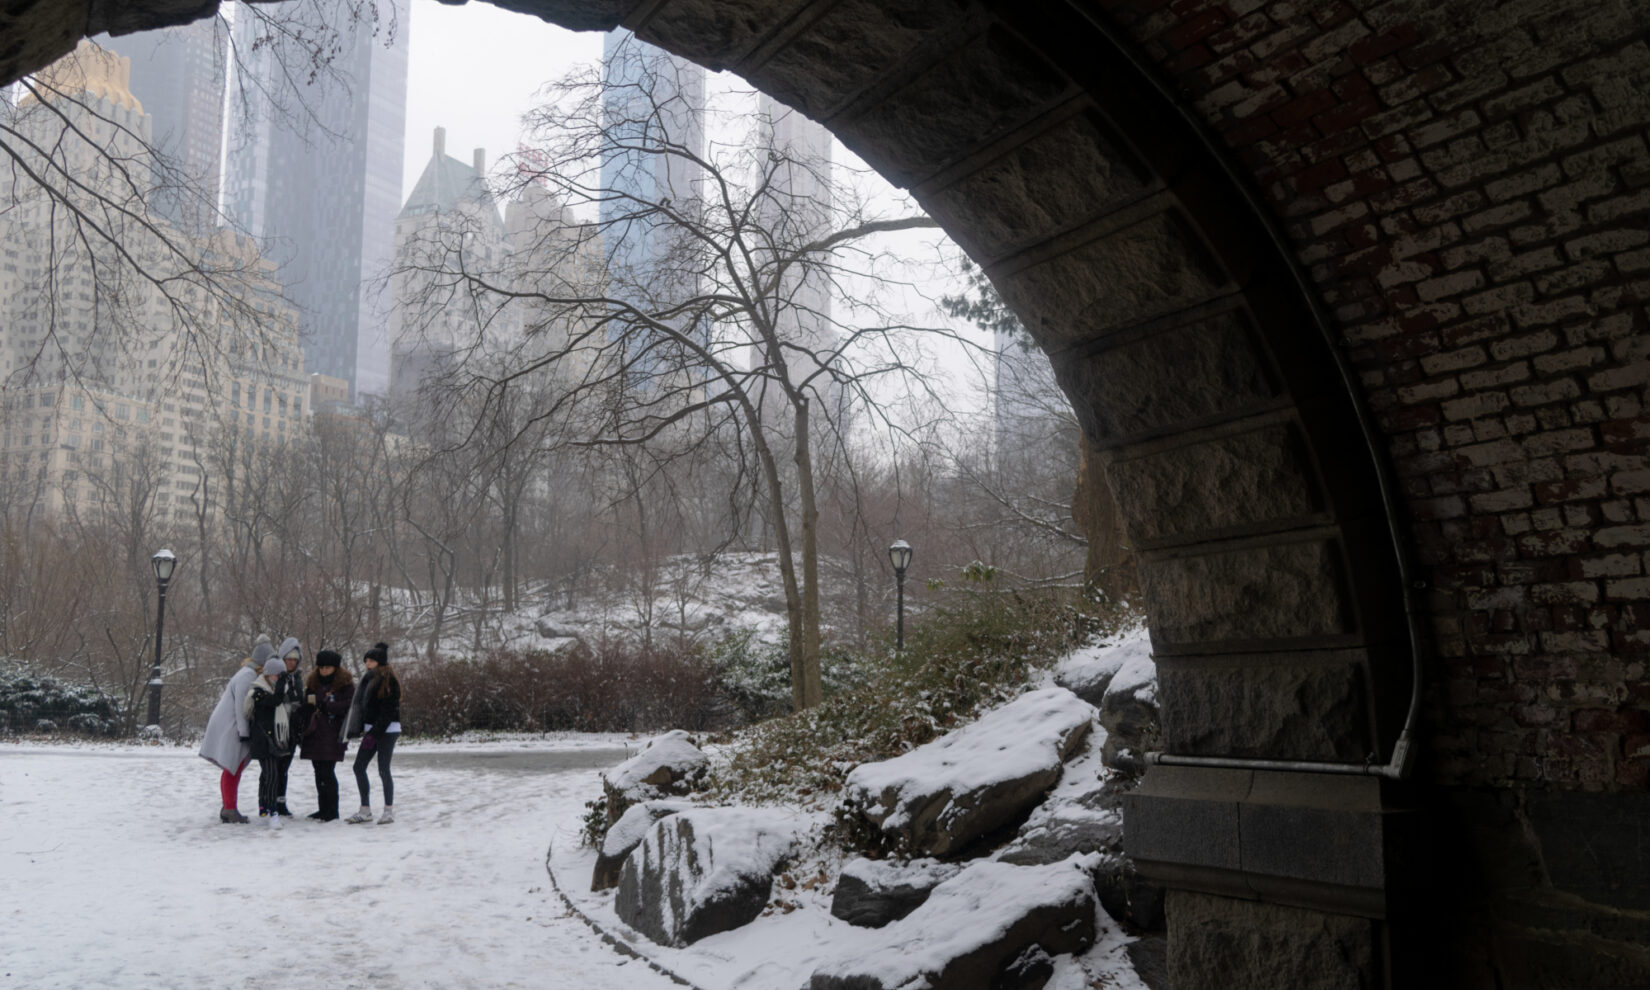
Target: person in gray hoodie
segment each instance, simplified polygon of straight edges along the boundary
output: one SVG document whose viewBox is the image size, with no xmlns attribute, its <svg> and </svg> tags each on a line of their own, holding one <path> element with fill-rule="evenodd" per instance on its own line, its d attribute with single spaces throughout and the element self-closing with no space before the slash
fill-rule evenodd
<svg viewBox="0 0 1650 990">
<path fill-rule="evenodd" d="M 276 655 L 267 635 L 260 635 L 255 642 L 251 658 L 242 660 L 241 665 L 231 677 L 212 713 L 198 755 L 220 768 L 221 823 L 246 823 L 249 819 L 238 811 L 238 789 L 241 775 L 250 757 L 249 736 L 250 732 L 244 711 L 244 702 L 253 680 L 259 675 L 263 664 Z"/>
<path fill-rule="evenodd" d="M 272 658 L 266 661 L 261 676 L 254 678 L 243 705 L 243 712 L 249 725 L 251 755 L 259 761 L 260 769 L 259 793 L 260 818 L 276 830 L 281 827 L 280 816 L 275 813 L 275 788 L 279 778 L 275 765 L 282 756 L 290 756 L 295 739 L 291 720 L 278 692 L 278 682 L 285 673 L 283 660 Z"/>
</svg>

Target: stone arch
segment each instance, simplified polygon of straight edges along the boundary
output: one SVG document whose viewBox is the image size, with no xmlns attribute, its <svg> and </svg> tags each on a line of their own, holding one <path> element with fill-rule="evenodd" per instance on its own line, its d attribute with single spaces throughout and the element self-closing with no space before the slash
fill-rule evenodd
<svg viewBox="0 0 1650 990">
<path fill-rule="evenodd" d="M 1345 761 L 1389 752 L 1409 687 L 1401 556 L 1415 547 L 1429 651 L 1423 782 L 1403 789 L 1365 778 L 1159 766 L 1148 775 L 1128 829 L 1135 854 L 1168 879 L 1177 985 L 1354 985 L 1427 985 L 1403 922 L 1424 917 L 1415 822 L 1394 806 L 1424 805 L 1442 851 L 1429 901 L 1448 904 L 1457 986 L 1650 984 L 1650 945 L 1642 924 L 1650 873 L 1639 832 L 1650 809 L 1650 415 L 1650 234 L 1650 6 L 1608 0 L 1023 0 L 495 0 L 573 29 L 631 26 L 645 39 L 713 67 L 732 69 L 828 125 L 886 176 L 909 188 L 989 271 L 1041 340 L 1113 479 L 1145 561 L 1171 751 L 1209 756 Z M 177 23 L 211 12 L 217 0 L 143 0 L 129 5 L 27 0 L 0 12 L 0 79 L 10 80 L 68 51 L 79 36 Z M 1403 495 L 1396 524 L 1376 491 L 1388 455 Z M 1378 439 L 1367 443 L 1359 397 L 1373 410 Z"/>
</svg>

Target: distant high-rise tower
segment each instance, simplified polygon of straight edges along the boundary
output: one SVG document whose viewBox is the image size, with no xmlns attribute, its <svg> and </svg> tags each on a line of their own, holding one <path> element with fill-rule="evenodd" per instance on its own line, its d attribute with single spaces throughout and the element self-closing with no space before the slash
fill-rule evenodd
<svg viewBox="0 0 1650 990">
<path fill-rule="evenodd" d="M 325 22 L 342 26 L 342 51 L 319 72 L 314 86 L 291 82 L 308 78 L 307 55 L 280 41 L 270 42 L 263 17 L 237 16 L 234 29 L 237 54 L 247 66 L 232 90 L 225 210 L 235 224 L 253 234 L 280 266 L 282 284 L 301 314 L 307 368 L 349 381 L 355 395 L 386 392 L 389 377 L 388 296 L 380 282 L 392 264 L 395 217 L 400 209 L 407 73 L 409 0 L 379 4 L 376 23 L 353 22 L 344 0 L 322 0 L 335 9 Z M 313 3 L 259 5 L 271 21 L 291 16 L 314 18 Z"/>
<path fill-rule="evenodd" d="M 406 410 L 416 406 L 419 390 L 428 380 L 449 370 L 456 355 L 477 351 L 487 336 L 510 334 L 509 321 L 480 315 L 491 308 L 461 289 L 452 292 L 450 271 L 459 270 L 497 279 L 505 253 L 505 232 L 496 201 L 486 181 L 485 150 L 476 148 L 469 165 L 446 154 L 446 130 L 439 126 L 434 131 L 431 157 L 394 223 L 394 244 L 398 270 L 392 280 L 390 331 L 392 358 L 389 394 Z"/>
<path fill-rule="evenodd" d="M 111 38 L 105 35 L 95 39 L 102 47 L 130 60 L 130 89 L 152 119 L 152 144 L 166 159 L 166 167 L 155 171 L 156 188 L 149 205 L 192 233 L 215 228 L 219 193 L 227 46 L 224 25 L 220 18 L 210 17 L 186 25 Z"/>
<path fill-rule="evenodd" d="M 674 294 L 692 266 L 671 258 L 686 242 L 679 229 L 661 220 L 649 204 L 671 203 L 675 209 L 696 210 L 702 200 L 703 170 L 678 154 L 610 151 L 602 159 L 601 181 L 605 191 L 600 213 L 607 267 L 623 291 L 640 296 Z M 704 139 L 705 69 L 636 39 L 627 29 L 609 31 L 604 42 L 603 121 L 610 145 L 657 148 L 666 142 L 701 153 Z"/>
<path fill-rule="evenodd" d="M 763 94 L 757 103 L 762 145 L 768 156 L 764 167 L 771 170 L 764 195 L 758 202 L 758 221 L 774 245 L 794 249 L 828 235 L 833 218 L 832 137 L 823 126 Z M 817 409 L 840 426 L 846 413 L 847 393 L 819 371 L 841 342 L 832 320 L 831 282 L 816 264 L 793 268 L 780 279 L 773 294 L 776 336 L 814 358 L 806 361 L 800 352 L 790 353 L 788 372 L 793 381 L 813 378 Z M 770 424 L 784 424 L 789 414 L 782 411 L 783 394 L 771 388 L 764 394 L 764 414 Z M 768 359 L 759 350 L 752 355 L 752 367 L 758 367 Z"/>
</svg>

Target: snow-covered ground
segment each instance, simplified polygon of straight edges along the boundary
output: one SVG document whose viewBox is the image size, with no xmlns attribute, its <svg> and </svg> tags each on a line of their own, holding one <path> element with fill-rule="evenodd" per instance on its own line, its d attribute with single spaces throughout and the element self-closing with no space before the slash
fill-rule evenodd
<svg viewBox="0 0 1650 990">
<path fill-rule="evenodd" d="M 283 830 L 218 824 L 217 771 L 187 748 L 0 745 L 0 988 L 144 988 L 437 987 L 662 990 L 674 983 L 613 951 L 566 910 L 547 882 L 544 857 L 549 844 L 574 845 L 585 802 L 600 793 L 598 770 L 626 758 L 624 736 L 585 736 L 546 740 L 505 740 L 455 745 L 405 744 L 396 751 L 397 823 L 385 826 L 290 820 Z M 309 764 L 296 762 L 288 799 L 300 817 L 316 807 Z M 242 782 L 242 807 L 255 806 L 255 768 Z M 354 782 L 343 767 L 343 807 L 354 807 Z"/>
<path fill-rule="evenodd" d="M 105 987 L 250 988 L 301 986 L 360 988 L 438 987 L 662 990 L 673 982 L 604 943 L 580 918 L 704 990 L 794 990 L 817 968 L 887 947 L 881 930 L 856 928 L 830 915 L 831 890 L 842 865 L 828 844 L 814 844 L 776 885 L 765 914 L 750 924 L 680 949 L 660 947 L 631 931 L 613 913 L 613 894 L 588 892 L 595 853 L 578 845 L 585 803 L 601 795 L 600 772 L 637 753 L 643 741 L 619 735 L 565 735 L 404 744 L 396 750 L 397 823 L 385 826 L 291 819 L 282 830 L 218 824 L 217 771 L 187 747 L 0 744 L 0 989 Z M 1132 939 L 1102 913 L 1095 944 L 1081 959 L 1059 958 L 1047 990 L 1142 989 L 1125 948 Z M 1044 807 L 1033 815 L 1028 832 L 1107 814 L 1083 804 L 1103 772 L 1098 761 L 1106 733 L 1096 726 Z M 1094 657 L 1076 657 L 1062 669 L 1088 662 L 1116 671 L 1147 650 L 1137 630 Z M 300 817 L 316 807 L 309 764 L 295 763 L 288 801 Z M 242 785 L 242 807 L 256 807 L 256 770 L 250 768 Z M 339 768 L 343 810 L 355 805 L 348 765 Z"/>
</svg>

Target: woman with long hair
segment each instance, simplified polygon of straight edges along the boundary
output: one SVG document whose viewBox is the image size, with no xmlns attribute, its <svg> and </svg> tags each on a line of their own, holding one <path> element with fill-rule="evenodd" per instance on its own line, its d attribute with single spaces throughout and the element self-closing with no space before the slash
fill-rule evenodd
<svg viewBox="0 0 1650 990">
<path fill-rule="evenodd" d="M 394 821 L 393 811 L 394 793 L 390 765 L 394 747 L 401 731 L 400 716 L 401 691 L 399 681 L 387 658 L 388 645 L 381 641 L 365 653 L 363 660 L 366 671 L 352 706 L 348 733 L 350 737 L 360 736 L 362 740 L 353 766 L 360 797 L 360 809 L 346 821 L 351 824 L 371 822 L 370 789 L 366 768 L 375 756 L 384 793 L 384 811 L 377 824 L 388 824 Z"/>
<path fill-rule="evenodd" d="M 346 753 L 346 728 L 355 693 L 353 678 L 340 664 L 341 657 L 336 651 L 324 649 L 316 654 L 316 666 L 307 679 L 304 689 L 304 705 L 308 715 L 300 741 L 300 757 L 312 762 L 319 808 L 307 817 L 322 821 L 333 821 L 339 817 L 339 789 L 335 769 Z"/>
</svg>

